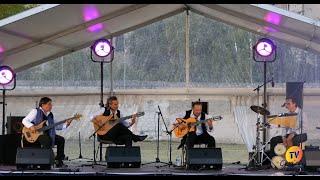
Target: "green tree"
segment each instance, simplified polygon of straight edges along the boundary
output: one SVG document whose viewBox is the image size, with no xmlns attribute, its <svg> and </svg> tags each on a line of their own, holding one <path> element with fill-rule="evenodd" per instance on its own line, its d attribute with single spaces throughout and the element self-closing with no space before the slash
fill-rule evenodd
<svg viewBox="0 0 320 180">
<path fill-rule="evenodd" d="M 37 6 L 36 4 L 0 4 L 0 19 L 2 19 L 16 14 L 26 10 Z"/>
</svg>

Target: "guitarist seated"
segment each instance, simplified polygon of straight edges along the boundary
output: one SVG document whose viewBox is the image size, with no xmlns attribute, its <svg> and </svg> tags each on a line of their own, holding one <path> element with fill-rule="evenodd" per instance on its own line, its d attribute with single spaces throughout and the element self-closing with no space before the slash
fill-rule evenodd
<svg viewBox="0 0 320 180">
<path fill-rule="evenodd" d="M 215 146 L 215 139 L 210 134 L 209 136 L 208 130 L 210 133 L 213 129 L 213 124 L 211 120 L 206 121 L 206 123 L 201 123 L 200 125 L 196 126 L 196 130 L 190 132 L 183 137 L 179 146 L 178 149 L 182 147 L 185 143 L 187 146 L 187 148 L 193 148 L 195 143 L 196 144 L 207 144 L 207 147 L 211 147 L 214 148 Z M 202 111 L 202 106 L 201 102 L 196 102 L 192 104 L 192 110 L 186 111 L 186 116 L 182 119 L 189 119 L 187 118 L 193 117 L 197 119 L 197 121 L 208 119 L 209 119 L 209 116 L 203 112 Z"/>
<path fill-rule="evenodd" d="M 27 128 L 30 128 L 30 130 L 34 131 L 37 129 L 34 127 L 45 120 L 47 120 L 46 125 L 49 125 L 54 124 L 54 117 L 52 111 L 51 113 L 52 107 L 52 101 L 49 97 L 44 97 L 40 99 L 39 103 L 39 107 L 35 109 L 32 109 L 26 117 L 22 120 L 22 124 Z M 39 136 L 37 140 L 33 143 L 38 144 L 39 144 L 44 148 L 51 148 L 55 145 L 57 145 L 57 149 L 56 164 L 57 167 L 61 167 L 65 166 L 62 161 L 65 157 L 64 150 L 65 140 L 63 137 L 56 134 L 55 128 L 51 128 L 43 134 Z M 71 121 L 66 121 L 63 126 L 63 129 L 67 128 L 70 125 Z M 24 145 L 28 144 L 31 145 L 29 142 L 24 139 Z"/>
<path fill-rule="evenodd" d="M 103 140 L 110 140 L 114 142 L 116 144 L 123 145 L 123 144 L 127 147 L 132 147 L 132 141 L 136 142 L 145 140 L 147 136 L 148 135 L 142 136 L 136 135 L 131 132 L 128 128 L 132 126 L 136 121 L 136 115 L 133 115 L 133 116 L 130 123 L 127 121 L 122 121 L 122 122 L 115 125 L 107 132 L 103 135 L 98 135 L 99 138 Z M 101 109 L 93 115 L 91 117 L 92 122 L 94 120 L 96 116 L 100 115 L 107 116 L 113 115 L 113 119 L 116 119 L 121 118 L 120 110 L 118 110 L 118 101 L 116 96 L 112 96 L 108 98 L 107 103 L 107 107 Z"/>
</svg>

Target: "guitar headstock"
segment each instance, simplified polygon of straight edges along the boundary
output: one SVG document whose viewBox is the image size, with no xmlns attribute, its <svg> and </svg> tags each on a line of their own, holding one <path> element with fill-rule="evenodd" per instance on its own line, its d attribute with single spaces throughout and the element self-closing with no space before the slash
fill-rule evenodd
<svg viewBox="0 0 320 180">
<path fill-rule="evenodd" d="M 217 121 L 219 121 L 223 119 L 223 117 L 219 115 L 220 116 L 214 116 L 213 115 L 212 120 Z"/>
<path fill-rule="evenodd" d="M 139 112 L 135 115 L 137 115 L 137 117 L 144 116 L 145 114 L 145 112 Z"/>
<path fill-rule="evenodd" d="M 76 113 L 73 117 L 72 119 L 81 120 L 79 119 L 83 116 L 80 114 Z"/>
</svg>

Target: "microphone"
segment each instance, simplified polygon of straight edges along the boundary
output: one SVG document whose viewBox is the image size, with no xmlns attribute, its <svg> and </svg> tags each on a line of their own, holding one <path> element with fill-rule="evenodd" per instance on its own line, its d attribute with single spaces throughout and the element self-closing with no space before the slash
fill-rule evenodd
<svg viewBox="0 0 320 180">
<path fill-rule="evenodd" d="M 284 103 L 280 106 L 282 107 L 285 107 L 286 103 Z"/>
<path fill-rule="evenodd" d="M 275 85 L 273 77 L 272 76 L 272 81 L 271 84 L 273 88 Z"/>
</svg>

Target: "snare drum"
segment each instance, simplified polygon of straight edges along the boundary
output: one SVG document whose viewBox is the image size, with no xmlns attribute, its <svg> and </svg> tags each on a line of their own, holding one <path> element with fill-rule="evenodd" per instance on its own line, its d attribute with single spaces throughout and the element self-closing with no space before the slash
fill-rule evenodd
<svg viewBox="0 0 320 180">
<path fill-rule="evenodd" d="M 276 145 L 274 149 L 275 154 L 279 156 L 283 156 L 286 152 L 287 149 L 283 143 L 280 143 Z"/>
<path fill-rule="evenodd" d="M 278 169 L 280 170 L 284 168 L 286 163 L 286 160 L 281 156 L 275 156 L 272 158 L 271 165 L 274 169 Z"/>
</svg>

